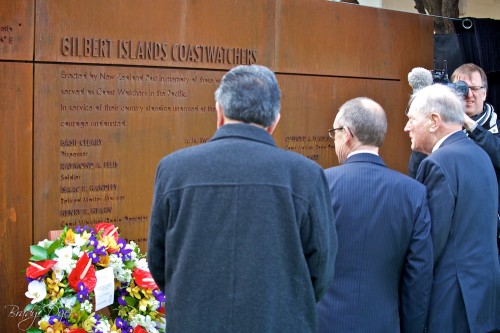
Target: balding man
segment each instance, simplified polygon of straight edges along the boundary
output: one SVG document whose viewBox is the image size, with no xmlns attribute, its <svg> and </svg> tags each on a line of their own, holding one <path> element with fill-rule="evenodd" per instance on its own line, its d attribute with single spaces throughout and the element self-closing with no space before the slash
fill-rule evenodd
<svg viewBox="0 0 500 333">
<path fill-rule="evenodd" d="M 335 150 L 341 165 L 325 170 L 330 189 L 333 210 L 335 215 L 339 246 L 335 266 L 334 280 L 325 297 L 318 304 L 319 332 L 424 332 L 431 289 L 433 255 L 430 234 L 430 220 L 425 187 L 409 177 L 386 167 L 378 152 L 386 136 L 387 124 L 385 112 L 379 104 L 368 98 L 356 98 L 342 105 L 329 132 L 335 143 Z"/>
</svg>

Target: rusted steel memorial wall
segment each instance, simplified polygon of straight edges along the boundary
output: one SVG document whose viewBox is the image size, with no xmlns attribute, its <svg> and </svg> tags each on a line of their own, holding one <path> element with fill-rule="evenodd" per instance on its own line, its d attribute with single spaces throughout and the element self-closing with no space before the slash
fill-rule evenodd
<svg viewBox="0 0 500 333">
<path fill-rule="evenodd" d="M 1 128 L 0 197 L 0 298 L 0 327 L 7 332 L 24 331 L 34 322 L 30 313 L 24 313 L 26 284 L 22 270 L 26 269 L 30 245 L 46 238 L 50 230 L 108 221 L 117 225 L 123 237 L 136 242 L 145 251 L 155 169 L 161 157 L 173 151 L 206 142 L 216 130 L 214 92 L 226 70 L 240 64 L 262 64 L 276 71 L 282 91 L 282 119 L 273 137 L 279 146 L 307 156 L 326 168 L 338 164 L 328 131 L 340 105 L 348 99 L 359 96 L 368 96 L 381 103 L 388 115 L 389 132 L 381 154 L 390 167 L 406 172 L 410 142 L 403 131 L 406 105 L 410 91 L 406 76 L 414 66 L 431 67 L 433 54 L 432 20 L 417 15 L 318 0 L 245 0 L 194 1 L 160 0 L 144 2 L 132 0 L 38 0 L 2 1 L 0 13 L 0 124 Z"/>
</svg>

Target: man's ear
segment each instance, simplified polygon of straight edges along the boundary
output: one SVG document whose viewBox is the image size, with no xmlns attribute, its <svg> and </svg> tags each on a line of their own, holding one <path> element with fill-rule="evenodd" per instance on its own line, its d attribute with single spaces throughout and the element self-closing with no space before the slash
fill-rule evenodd
<svg viewBox="0 0 500 333">
<path fill-rule="evenodd" d="M 432 132 L 436 132 L 437 130 L 441 125 L 442 120 L 439 114 L 435 113 L 431 113 L 430 118 L 430 124 L 429 131 Z"/>
<path fill-rule="evenodd" d="M 275 120 L 272 125 L 266 128 L 266 131 L 270 134 L 272 134 L 274 131 L 280 119 L 281 115 L 282 114 L 278 113 Z"/>
<path fill-rule="evenodd" d="M 215 107 L 216 107 L 217 121 L 217 129 L 224 125 L 225 120 L 224 116 L 224 112 L 222 107 L 217 101 Z"/>
</svg>

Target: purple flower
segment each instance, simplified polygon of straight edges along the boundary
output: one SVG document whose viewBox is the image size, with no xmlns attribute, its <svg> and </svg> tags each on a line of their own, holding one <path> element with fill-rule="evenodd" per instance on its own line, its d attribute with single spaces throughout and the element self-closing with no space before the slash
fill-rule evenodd
<svg viewBox="0 0 500 333">
<path fill-rule="evenodd" d="M 115 321 L 115 323 L 116 327 L 122 329 L 122 331 L 127 329 L 129 327 L 128 322 L 123 319 L 119 317 L 117 317 Z"/>
<path fill-rule="evenodd" d="M 94 234 L 94 230 L 91 227 L 87 226 L 77 226 L 75 229 L 76 232 L 81 234 L 85 231 L 86 231 L 91 234 L 93 235 Z"/>
<path fill-rule="evenodd" d="M 165 302 L 166 298 L 165 300 L 165 295 L 160 291 L 162 290 L 153 290 L 152 293 L 155 298 L 158 302 Z"/>
<path fill-rule="evenodd" d="M 81 303 L 87 299 L 88 299 L 88 288 L 86 288 L 83 282 L 79 282 L 77 286 L 78 290 L 79 290 L 77 293 L 77 300 Z"/>
<path fill-rule="evenodd" d="M 127 305 L 125 297 L 126 295 L 127 297 L 128 293 L 125 288 L 118 288 L 117 291 L 119 294 L 119 296 L 117 298 L 118 303 L 122 306 L 126 306 Z"/>
<path fill-rule="evenodd" d="M 88 245 L 90 246 L 97 247 L 98 243 L 97 239 L 96 238 L 92 236 L 92 238 L 91 236 L 88 240 Z"/>
<path fill-rule="evenodd" d="M 127 243 L 126 242 L 124 239 L 119 238 L 117 242 L 117 244 L 120 249 L 119 253 L 124 257 L 130 256 L 129 255 L 132 251 L 132 249 L 128 248 L 126 248 Z"/>
</svg>

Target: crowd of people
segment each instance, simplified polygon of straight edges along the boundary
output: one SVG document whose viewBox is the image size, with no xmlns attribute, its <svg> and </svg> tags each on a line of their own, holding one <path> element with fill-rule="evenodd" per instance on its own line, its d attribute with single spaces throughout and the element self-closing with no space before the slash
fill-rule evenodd
<svg viewBox="0 0 500 333">
<path fill-rule="evenodd" d="M 340 165 L 325 170 L 304 156 L 278 148 L 271 136 L 280 119 L 281 92 L 274 73 L 263 65 L 237 66 L 225 74 L 215 94 L 217 131 L 207 143 L 177 151 L 164 157 L 157 167 L 148 239 L 148 262 L 154 280 L 166 295 L 166 332 L 173 332 L 440 332 L 494 332 L 500 329 L 500 261 L 498 256 L 500 153 L 499 125 L 493 107 L 486 102 L 487 80 L 483 70 L 474 64 L 464 64 L 453 73 L 452 80 L 467 82 L 468 94 L 462 98 L 446 85 L 432 84 L 416 92 L 410 98 L 405 129 L 411 140 L 412 158 L 409 163 L 410 176 L 386 167 L 379 153 L 387 132 L 387 118 L 382 106 L 370 98 L 360 97 L 345 102 L 339 109 L 329 131 Z"/>
</svg>

